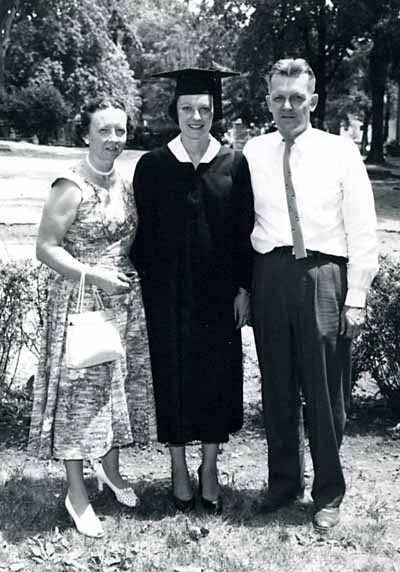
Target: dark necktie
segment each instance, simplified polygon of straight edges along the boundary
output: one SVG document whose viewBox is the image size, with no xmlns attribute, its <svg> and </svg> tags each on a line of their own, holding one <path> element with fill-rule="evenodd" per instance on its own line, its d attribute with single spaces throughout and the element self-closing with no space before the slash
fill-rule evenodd
<svg viewBox="0 0 400 572">
<path fill-rule="evenodd" d="M 307 257 L 298 211 L 295 190 L 293 184 L 289 160 L 291 148 L 294 142 L 293 140 L 286 140 L 283 158 L 283 166 L 285 186 L 288 209 L 291 227 L 293 242 L 293 248 L 296 259 L 301 259 Z"/>
</svg>

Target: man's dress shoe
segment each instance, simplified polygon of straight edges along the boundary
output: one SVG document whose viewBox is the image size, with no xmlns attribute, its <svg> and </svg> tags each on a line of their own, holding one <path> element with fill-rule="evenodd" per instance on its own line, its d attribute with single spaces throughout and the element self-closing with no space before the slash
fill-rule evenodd
<svg viewBox="0 0 400 572">
<path fill-rule="evenodd" d="M 316 512 L 314 516 L 313 523 L 315 528 L 322 532 L 328 531 L 339 523 L 340 519 L 340 511 L 339 507 L 326 507 L 320 509 Z"/>
<path fill-rule="evenodd" d="M 261 502 L 261 512 L 268 513 L 274 512 L 297 501 L 301 504 L 301 501 L 304 497 L 304 491 L 301 491 L 297 493 L 288 494 L 274 494 L 270 492 L 266 493 Z"/>
</svg>

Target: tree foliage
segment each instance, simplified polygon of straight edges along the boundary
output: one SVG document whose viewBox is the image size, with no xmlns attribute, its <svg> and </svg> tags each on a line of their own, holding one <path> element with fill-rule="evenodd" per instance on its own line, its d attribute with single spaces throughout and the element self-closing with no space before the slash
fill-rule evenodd
<svg viewBox="0 0 400 572">
<path fill-rule="evenodd" d="M 10 41 L 10 35 L 11 27 L 19 6 L 20 0 L 2 0 L 0 7 L 0 96 L 4 96 L 6 90 L 5 85 L 5 60 Z"/>
<path fill-rule="evenodd" d="M 241 117 L 245 123 L 255 122 L 261 124 L 270 117 L 265 102 L 266 88 L 265 76 L 270 64 L 277 59 L 290 56 L 307 58 L 316 73 L 319 104 L 314 115 L 318 123 L 336 132 L 350 112 L 366 124 L 372 116 L 371 161 L 383 160 L 384 126 L 384 103 L 389 77 L 400 77 L 399 20 L 400 0 L 232 0 L 203 0 L 193 3 L 182 0 L 23 0 L 0 0 L 0 91 L 1 109 L 11 109 L 4 97 L 17 101 L 42 85 L 54 92 L 57 111 L 53 117 L 54 128 L 58 129 L 67 109 L 72 116 L 88 98 L 99 92 L 111 92 L 124 98 L 133 116 L 141 118 L 142 129 L 171 129 L 167 109 L 173 90 L 172 82 L 151 79 L 152 74 L 167 69 L 191 66 L 240 70 L 243 76 L 224 81 L 224 101 L 225 115 L 229 121 Z M 42 132 L 43 140 L 51 135 Z"/>
<path fill-rule="evenodd" d="M 334 124 L 340 107 L 340 116 L 345 115 L 347 110 L 359 103 L 364 121 L 372 114 L 372 137 L 370 157 L 375 162 L 383 159 L 384 125 L 383 109 L 388 73 L 394 64 L 399 70 L 399 20 L 400 4 L 399 0 L 296 0 L 214 0 L 211 11 L 240 34 L 235 60 L 238 67 L 248 71 L 248 90 L 250 110 L 255 118 L 266 112 L 264 101 L 266 87 L 264 78 L 271 62 L 283 57 L 303 57 L 308 60 L 316 73 L 319 102 L 315 115 L 319 125 Z M 348 76 L 352 89 L 351 95 L 343 79 L 351 68 L 356 71 L 355 81 Z M 361 69 L 368 82 L 360 80 L 359 75 Z M 360 52 L 365 61 L 360 62 Z"/>
<path fill-rule="evenodd" d="M 72 115 L 77 112 L 86 100 L 101 92 L 114 94 L 124 99 L 130 113 L 134 115 L 139 112 L 140 102 L 136 81 L 123 47 L 113 33 L 112 22 L 113 13 L 107 3 L 93 0 L 54 0 L 50 3 L 45 0 L 24 0 L 10 30 L 10 39 L 5 70 L 6 83 L 10 92 L 24 94 L 24 90 L 37 90 L 39 86 L 46 86 L 46 90 L 60 95 L 63 101 L 63 108 L 71 110 Z M 64 113 L 56 113 L 54 118 L 59 128 L 65 122 Z"/>
<path fill-rule="evenodd" d="M 316 73 L 319 104 L 316 113 L 320 124 L 324 124 L 328 89 L 356 40 L 362 32 L 362 21 L 358 17 L 360 10 L 361 0 L 338 0 L 330 2 L 323 0 L 249 0 L 245 3 L 233 0 L 227 3 L 219 0 L 214 3 L 213 9 L 221 18 L 226 9 L 230 10 L 231 16 L 236 15 L 236 26 L 239 30 L 239 44 L 236 57 L 238 66 L 248 71 L 250 94 L 259 110 L 266 110 L 263 102 L 265 95 L 265 76 L 271 63 L 280 58 L 287 57 L 302 57 L 308 60 Z"/>
<path fill-rule="evenodd" d="M 325 122 L 330 132 L 339 133 L 341 126 L 348 127 L 350 119 L 356 119 L 364 125 L 363 132 L 367 133 L 368 125 L 371 112 L 371 101 L 368 80 L 368 56 L 370 49 L 369 42 L 360 42 L 356 49 L 343 59 L 342 63 L 338 70 L 335 81 L 331 83 L 327 100 Z"/>
<path fill-rule="evenodd" d="M 59 91 L 50 83 L 41 83 L 33 83 L 27 87 L 14 92 L 0 104 L 0 109 L 1 113 L 13 127 L 16 133 L 22 137 L 37 137 L 40 144 L 47 144 L 57 141 L 59 128 L 66 123 L 70 114 L 70 110 Z"/>
<path fill-rule="evenodd" d="M 398 60 L 400 25 L 400 0 L 382 0 L 378 3 L 374 0 L 363 0 L 363 12 L 365 16 L 364 27 L 366 36 L 370 41 L 368 78 L 372 101 L 372 135 L 371 148 L 367 160 L 376 163 L 384 163 L 384 154 L 383 150 L 384 140 L 384 102 L 388 76 L 391 65 L 395 65 Z"/>
<path fill-rule="evenodd" d="M 205 8 L 206 3 L 195 12 L 182 0 L 120 0 L 114 16 L 117 32 L 126 48 L 128 59 L 137 79 L 141 80 L 140 93 L 143 103 L 142 109 L 145 130 L 165 131 L 165 135 L 169 136 L 173 127 L 167 111 L 173 93 L 174 85 L 171 81 L 152 78 L 152 74 L 170 69 L 189 67 L 210 67 L 222 69 L 230 68 L 234 64 L 233 52 L 227 48 L 234 40 L 227 29 L 215 18 L 210 18 L 209 12 Z M 235 112 L 229 94 L 224 104 L 228 115 Z"/>
</svg>

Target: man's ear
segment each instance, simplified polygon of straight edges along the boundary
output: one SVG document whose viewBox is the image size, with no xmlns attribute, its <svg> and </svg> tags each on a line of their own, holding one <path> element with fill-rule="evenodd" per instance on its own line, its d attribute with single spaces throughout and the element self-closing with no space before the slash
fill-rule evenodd
<svg viewBox="0 0 400 572">
<path fill-rule="evenodd" d="M 311 101 L 310 110 L 313 112 L 316 108 L 318 103 L 318 99 L 319 97 L 317 93 L 314 93 L 311 97 Z"/>
<path fill-rule="evenodd" d="M 269 95 L 267 95 L 266 98 L 267 105 L 270 112 L 271 111 L 272 113 L 271 106 L 271 99 Z"/>
</svg>

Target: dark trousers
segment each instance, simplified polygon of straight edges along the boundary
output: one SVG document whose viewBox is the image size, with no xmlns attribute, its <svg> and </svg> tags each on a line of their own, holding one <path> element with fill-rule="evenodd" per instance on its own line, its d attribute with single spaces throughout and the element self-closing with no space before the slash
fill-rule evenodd
<svg viewBox="0 0 400 572">
<path fill-rule="evenodd" d="M 304 431 L 302 415 L 301 395 L 305 398 L 308 435 L 314 470 L 312 494 L 316 507 L 339 506 L 345 493 L 345 483 L 339 456 L 351 391 L 351 340 L 339 335 L 340 317 L 347 289 L 346 270 L 346 259 L 314 253 L 305 259 L 296 261 L 284 247 L 263 255 L 256 253 L 253 279 L 252 304 L 254 334 L 261 373 L 264 416 L 268 446 L 269 492 L 279 497 L 296 495 L 304 489 Z"/>
</svg>

